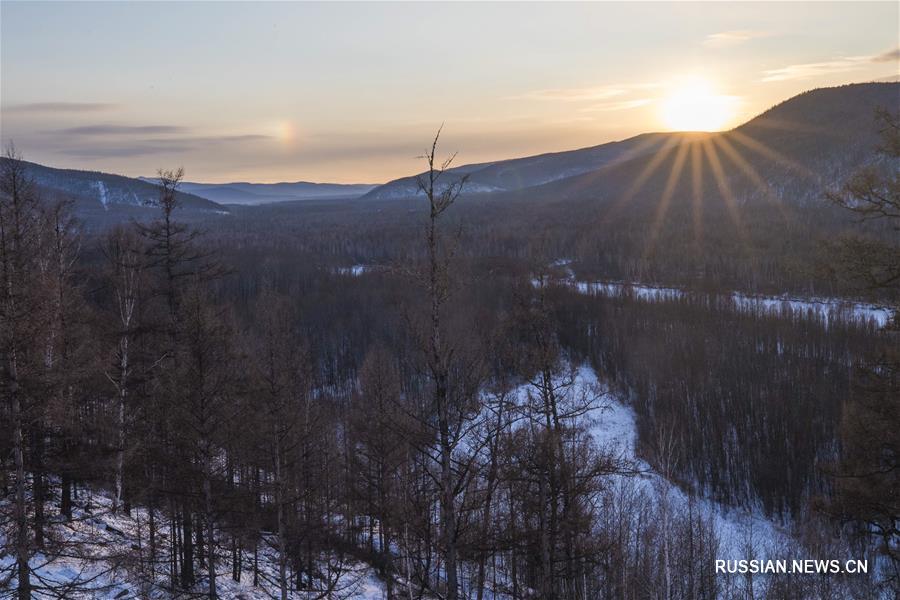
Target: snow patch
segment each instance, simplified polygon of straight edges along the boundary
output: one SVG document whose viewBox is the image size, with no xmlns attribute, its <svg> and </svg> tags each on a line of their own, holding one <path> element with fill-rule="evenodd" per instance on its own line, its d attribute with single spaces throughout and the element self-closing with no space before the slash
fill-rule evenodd
<svg viewBox="0 0 900 600">
<path fill-rule="evenodd" d="M 99 199 L 101 204 L 105 210 L 108 210 L 109 198 L 108 191 L 104 182 L 97 180 L 93 185 L 97 190 L 99 194 Z"/>
<path fill-rule="evenodd" d="M 697 299 L 705 299 L 711 306 L 730 307 L 742 312 L 817 319 L 828 325 L 831 321 L 839 318 L 860 323 L 870 323 L 879 328 L 885 328 L 891 320 L 894 312 L 891 307 L 827 297 L 793 297 L 787 294 L 773 296 L 748 294 L 740 292 L 707 295 L 682 288 L 613 281 L 597 281 L 589 282 L 575 280 L 568 262 L 559 260 L 553 265 L 567 270 L 567 276 L 556 281 L 586 295 L 613 297 L 630 297 L 643 302 L 667 302 L 689 297 Z"/>
</svg>

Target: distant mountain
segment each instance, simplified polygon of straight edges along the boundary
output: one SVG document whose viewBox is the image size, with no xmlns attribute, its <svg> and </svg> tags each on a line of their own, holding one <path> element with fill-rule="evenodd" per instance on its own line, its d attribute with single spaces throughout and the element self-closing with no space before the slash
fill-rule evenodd
<svg viewBox="0 0 900 600">
<path fill-rule="evenodd" d="M 690 174 L 691 164 L 698 162 L 700 183 L 707 194 L 719 194 L 720 183 L 726 183 L 736 201 L 743 202 L 754 196 L 772 196 L 792 201 L 802 201 L 812 194 L 820 198 L 822 186 L 841 180 L 861 164 L 875 159 L 874 148 L 878 142 L 874 116 L 877 106 L 896 110 L 900 103 L 900 83 L 879 82 L 818 89 L 788 99 L 730 132 L 713 133 L 653 133 L 583 149 L 487 163 L 461 166 L 448 172 L 448 183 L 468 174 L 465 194 L 495 194 L 499 196 L 562 200 L 574 197 L 607 199 L 626 196 L 659 198 L 676 166 Z M 370 191 L 364 198 L 383 199 L 417 196 L 416 176 L 393 180 Z M 690 197 L 691 176 L 683 175 L 672 182 L 671 197 Z M 765 181 L 771 189 L 761 190 L 760 182 Z"/>
<path fill-rule="evenodd" d="M 469 194 L 506 192 L 519 190 L 575 176 L 640 156 L 654 153 L 671 139 L 684 135 L 679 133 L 647 133 L 623 140 L 586 148 L 486 163 L 465 165 L 448 170 L 446 184 L 457 181 L 464 176 L 468 176 L 464 191 Z M 391 181 L 372 190 L 364 197 L 372 199 L 383 199 L 411 197 L 419 193 L 415 175 Z"/>
<path fill-rule="evenodd" d="M 94 212 L 115 210 L 125 208 L 142 208 L 151 206 L 159 196 L 159 187 L 155 184 L 139 179 L 101 172 L 54 168 L 34 163 L 26 162 L 28 176 L 33 178 L 38 186 L 47 192 L 63 194 L 74 200 L 76 210 Z M 179 199 L 183 208 L 190 211 L 227 211 L 224 207 L 217 203 L 190 193 L 180 192 Z"/>
<path fill-rule="evenodd" d="M 812 90 L 785 101 L 731 131 L 709 134 L 686 134 L 673 138 L 652 152 L 604 166 L 591 172 L 523 190 L 516 195 L 534 199 L 612 201 L 621 207 L 642 202 L 658 204 L 664 193 L 675 203 L 693 201 L 695 193 L 736 205 L 759 201 L 798 205 L 813 201 L 820 202 L 825 188 L 841 183 L 863 164 L 875 164 L 882 160 L 875 151 L 880 142 L 875 109 L 882 108 L 896 111 L 900 104 L 900 83 L 867 83 Z"/>
<path fill-rule="evenodd" d="M 215 184 L 191 182 L 182 182 L 181 190 L 218 203 L 251 205 L 300 200 L 336 198 L 353 198 L 361 196 L 375 187 L 375 184 L 346 184 L 316 183 L 299 181 L 268 184 L 241 182 Z M 141 177 L 142 181 L 153 182 L 153 178 Z"/>
</svg>

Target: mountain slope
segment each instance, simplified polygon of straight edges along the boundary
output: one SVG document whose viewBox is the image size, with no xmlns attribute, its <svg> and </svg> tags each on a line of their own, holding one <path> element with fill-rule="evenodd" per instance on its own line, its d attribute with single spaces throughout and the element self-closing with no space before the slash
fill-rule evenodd
<svg viewBox="0 0 900 600">
<path fill-rule="evenodd" d="M 118 208 L 137 208 L 150 206 L 159 196 L 158 185 L 139 179 L 101 172 L 54 168 L 34 163 L 26 162 L 27 172 L 41 188 L 48 192 L 66 195 L 74 200 L 76 209 L 80 210 L 93 211 L 98 209 L 106 211 Z M 179 192 L 179 199 L 184 209 L 195 211 L 224 211 L 224 207 L 207 199 L 189 193 Z"/>
<path fill-rule="evenodd" d="M 813 90 L 787 100 L 731 131 L 711 134 L 685 134 L 679 138 L 674 137 L 654 152 L 605 166 L 591 172 L 523 190 L 515 196 L 519 198 L 611 202 L 616 209 L 647 203 L 659 204 L 664 197 L 668 203 L 716 200 L 733 207 L 756 201 L 795 205 L 821 199 L 824 189 L 843 181 L 862 164 L 877 164 L 882 160 L 875 151 L 879 141 L 876 109 L 900 107 L 900 83 L 868 83 Z"/>
<path fill-rule="evenodd" d="M 624 140 L 581 149 L 486 163 L 460 166 L 447 171 L 448 182 L 456 182 L 464 175 L 469 176 L 464 190 L 468 193 L 490 193 L 514 191 L 570 177 L 595 170 L 601 167 L 655 152 L 671 139 L 683 135 L 678 133 L 650 133 L 640 135 Z M 417 195 L 416 175 L 389 182 L 370 191 L 365 197 L 369 199 L 382 199 L 411 197 Z"/>
<path fill-rule="evenodd" d="M 842 180 L 862 163 L 875 160 L 874 149 L 879 140 L 874 115 L 877 107 L 900 107 L 900 83 L 882 82 L 849 85 L 813 90 L 788 99 L 733 130 L 719 133 L 666 133 L 646 134 L 620 141 L 584 149 L 461 167 L 448 172 L 450 182 L 466 174 L 470 176 L 463 192 L 470 194 L 490 193 L 505 197 L 562 200 L 576 198 L 635 200 L 649 197 L 658 200 L 668 185 L 670 198 L 682 199 L 693 195 L 691 171 L 696 164 L 698 187 L 704 194 L 731 195 L 737 204 L 759 196 L 772 200 L 805 201 L 812 195 L 820 196 L 821 187 Z M 416 196 L 415 176 L 395 180 L 373 190 L 364 197 L 378 199 Z"/>
</svg>

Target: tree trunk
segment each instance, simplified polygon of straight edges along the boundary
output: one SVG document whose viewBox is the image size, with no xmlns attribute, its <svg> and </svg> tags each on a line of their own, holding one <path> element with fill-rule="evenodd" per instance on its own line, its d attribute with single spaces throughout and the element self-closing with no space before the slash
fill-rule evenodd
<svg viewBox="0 0 900 600">
<path fill-rule="evenodd" d="M 125 337 L 120 343 L 121 352 L 119 380 L 117 384 L 118 389 L 117 426 L 117 440 L 115 486 L 115 494 L 112 509 L 116 513 L 123 499 L 124 475 L 125 433 L 125 411 L 127 394 L 128 358 L 128 341 Z"/>
<path fill-rule="evenodd" d="M 456 511 L 452 471 L 452 448 L 450 440 L 450 426 L 449 422 L 445 383 L 438 381 L 438 397 L 441 473 L 441 533 L 447 583 L 447 600 L 458 600 L 458 579 L 457 546 L 455 529 L 456 523 Z"/>
<path fill-rule="evenodd" d="M 497 477 L 498 465 L 499 441 L 498 439 L 503 423 L 503 397 L 501 397 L 498 407 L 493 441 L 488 445 L 491 455 L 486 484 L 485 505 L 483 510 L 481 527 L 482 543 L 486 548 L 488 545 L 488 535 L 492 515 L 491 510 Z M 483 600 L 485 583 L 487 554 L 487 550 L 482 550 L 478 565 L 477 586 L 477 600 Z"/>
<path fill-rule="evenodd" d="M 60 511 L 67 521 L 71 521 L 72 517 L 72 484 L 71 477 L 67 472 L 63 472 L 61 479 L 61 494 Z"/>
<path fill-rule="evenodd" d="M 45 502 L 46 488 L 45 489 L 44 464 L 45 443 L 43 426 L 40 420 L 34 427 L 33 459 L 34 467 L 32 471 L 33 487 L 34 521 L 34 547 L 40 550 L 44 549 Z"/>
<path fill-rule="evenodd" d="M 288 591 L 286 553 L 286 538 L 283 493 L 282 472 L 282 464 L 280 434 L 276 431 L 276 443 L 275 447 L 276 459 L 276 469 L 275 473 L 276 479 L 276 494 L 277 516 L 278 540 L 278 571 L 280 595 L 281 600 L 287 600 Z"/>
<path fill-rule="evenodd" d="M 207 465 L 204 470 L 205 474 L 203 484 L 203 489 L 205 502 L 206 540 L 207 545 L 206 560 L 208 572 L 209 586 L 209 598 L 213 600 L 217 598 L 216 576 L 215 569 L 215 548 L 213 504 L 212 500 L 211 483 L 209 473 L 209 461 L 207 461 Z"/>
<path fill-rule="evenodd" d="M 195 580 L 194 573 L 194 555 L 193 526 L 192 517 L 188 508 L 183 506 L 182 513 L 182 547 L 183 555 L 181 567 L 181 582 L 183 587 L 187 589 L 193 586 Z"/>
<path fill-rule="evenodd" d="M 9 394 L 12 406 L 14 457 L 16 472 L 16 496 L 15 509 L 16 531 L 16 554 L 18 569 L 18 600 L 30 600 L 31 594 L 28 529 L 26 495 L 26 479 L 24 465 L 24 458 L 23 419 L 17 377 L 17 365 L 15 351 L 10 356 L 8 368 L 9 386 Z"/>
</svg>

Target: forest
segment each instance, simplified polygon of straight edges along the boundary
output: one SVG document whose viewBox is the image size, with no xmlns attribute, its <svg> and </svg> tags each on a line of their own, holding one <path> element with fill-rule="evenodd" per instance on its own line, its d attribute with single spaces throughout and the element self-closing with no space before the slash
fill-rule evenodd
<svg viewBox="0 0 900 600">
<path fill-rule="evenodd" d="M 458 599 L 891 598 L 900 591 L 900 440 L 900 342 L 896 318 L 884 326 L 851 315 L 740 310 L 715 295 L 735 290 L 865 299 L 895 309 L 900 298 L 900 186 L 895 168 L 862 170 L 819 199 L 777 214 L 763 203 L 742 205 L 740 227 L 726 205 L 707 202 L 700 214 L 677 202 L 655 227 L 655 206 L 637 202 L 618 219 L 605 203 L 466 195 L 464 178 L 446 183 L 438 136 L 427 153 L 418 197 L 398 200 L 323 200 L 234 208 L 233 214 L 211 219 L 182 218 L 178 192 L 183 170 L 160 170 L 152 217 L 100 227 L 77 219 L 70 198 L 41 189 L 13 147 L 0 165 L 0 377 L 0 596 L 14 598 L 361 598 Z M 718 574 L 714 561 L 749 556 L 867 559 L 866 574 L 798 575 Z M 563 263 L 576 278 L 691 286 L 699 295 L 662 300 L 582 294 L 564 283 Z M 717 514 L 739 509 L 772 526 L 778 534 L 726 529 Z M 634 419 L 634 449 L 603 442 L 606 424 L 626 414 Z M 896 118 L 882 114 L 884 167 L 896 166 L 900 145 Z M 366 577 L 377 581 L 378 595 L 365 595 Z"/>
</svg>

